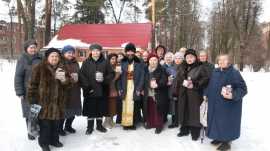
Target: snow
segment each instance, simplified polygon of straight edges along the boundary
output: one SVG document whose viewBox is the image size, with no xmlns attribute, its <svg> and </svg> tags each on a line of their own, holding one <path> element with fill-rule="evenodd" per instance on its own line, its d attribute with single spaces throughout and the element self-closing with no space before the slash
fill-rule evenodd
<svg viewBox="0 0 270 151">
<path fill-rule="evenodd" d="M 157 135 L 154 133 L 154 129 L 147 130 L 141 127 L 134 131 L 124 131 L 119 125 L 105 133 L 94 131 L 92 135 L 88 136 L 84 135 L 86 128 L 86 119 L 83 117 L 77 117 L 74 122 L 74 127 L 78 132 L 64 137 L 60 137 L 60 141 L 64 144 L 63 148 L 50 148 L 54 151 L 109 151 L 139 151 L 143 150 L 150 151 L 210 151 L 216 149 L 208 143 L 211 141 L 207 138 L 202 145 L 199 141 L 195 142 L 191 140 L 190 136 L 181 138 L 177 138 L 178 129 L 165 129 L 161 134 Z M 269 132 L 270 122 L 266 115 L 270 115 L 269 105 L 270 105 L 268 98 L 269 98 L 270 73 L 263 73 L 243 72 L 242 74 L 247 83 L 249 93 L 244 99 L 243 108 L 242 131 L 242 136 L 232 144 L 232 150 L 237 151 L 270 151 L 269 142 Z M 15 96 L 13 83 L 14 79 L 15 62 L 9 62 L 6 60 L 0 60 L 0 90 L 1 94 L 0 109 L 0 146 L 2 151 L 40 151 L 37 141 L 28 141 L 26 135 L 26 127 L 24 119 L 22 117 L 20 99 Z"/>
<path fill-rule="evenodd" d="M 67 45 L 70 45 L 74 47 L 84 47 L 89 48 L 90 44 L 82 42 L 81 40 L 74 39 L 70 39 L 60 40 L 58 39 L 58 35 L 57 35 L 54 37 L 53 38 L 45 48 L 52 48 L 50 47 L 58 48 L 62 48 Z"/>
</svg>

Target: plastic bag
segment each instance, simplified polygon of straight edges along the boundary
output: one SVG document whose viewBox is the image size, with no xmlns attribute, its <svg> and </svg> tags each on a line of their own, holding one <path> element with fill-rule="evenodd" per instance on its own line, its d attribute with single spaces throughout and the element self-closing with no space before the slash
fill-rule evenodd
<svg viewBox="0 0 270 151">
<path fill-rule="evenodd" d="M 205 99 L 204 100 L 202 103 L 200 107 L 200 123 L 202 124 L 203 128 L 201 130 L 201 143 L 203 143 L 205 136 L 205 130 L 207 126 L 207 117 L 208 105 L 208 101 L 209 100 Z"/>
<path fill-rule="evenodd" d="M 28 134 L 29 134 L 34 137 L 37 137 L 39 134 L 40 128 L 38 122 L 38 116 L 40 112 L 41 108 L 41 106 L 37 104 L 32 104 L 30 107 L 30 112 L 28 118 L 28 125 L 27 123 Z"/>
<path fill-rule="evenodd" d="M 208 105 L 208 101 L 206 100 L 204 100 L 201 105 L 200 108 L 200 123 L 204 126 L 202 127 L 207 127 L 207 115 Z"/>
</svg>

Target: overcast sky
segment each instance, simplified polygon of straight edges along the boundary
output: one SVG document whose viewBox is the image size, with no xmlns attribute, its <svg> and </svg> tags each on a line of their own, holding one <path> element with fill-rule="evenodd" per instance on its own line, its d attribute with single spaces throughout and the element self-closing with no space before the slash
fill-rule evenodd
<svg viewBox="0 0 270 151">
<path fill-rule="evenodd" d="M 270 0 L 263 0 L 263 5 L 264 11 L 263 11 L 261 16 L 260 18 L 260 22 L 270 22 Z M 202 9 L 203 13 L 202 14 L 203 20 L 206 20 L 208 15 L 209 15 L 210 11 L 212 7 L 212 3 L 217 0 L 199 0 L 201 1 Z M 8 13 L 8 8 L 6 4 L 0 0 L 0 20 L 7 20 L 7 21 L 9 20 Z"/>
</svg>

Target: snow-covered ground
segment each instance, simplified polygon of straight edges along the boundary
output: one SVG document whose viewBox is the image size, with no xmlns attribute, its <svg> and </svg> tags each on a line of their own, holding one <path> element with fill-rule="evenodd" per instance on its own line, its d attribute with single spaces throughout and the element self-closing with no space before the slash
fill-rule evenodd
<svg viewBox="0 0 270 151">
<path fill-rule="evenodd" d="M 59 151 L 131 151 L 204 151 L 214 151 L 215 147 L 209 145 L 210 140 L 206 139 L 202 145 L 199 141 L 195 142 L 189 137 L 178 138 L 176 135 L 178 133 L 178 129 L 166 129 L 159 135 L 154 134 L 154 129 L 146 130 L 141 127 L 135 131 L 123 131 L 120 125 L 104 134 L 96 131 L 91 135 L 89 136 L 84 135 L 86 128 L 86 119 L 83 117 L 77 117 L 74 122 L 74 127 L 78 133 L 59 138 L 64 144 L 64 148 L 52 148 L 52 150 Z M 268 129 L 270 128 L 270 105 L 269 100 L 270 92 L 268 87 L 270 86 L 270 73 L 258 73 L 244 72 L 243 75 L 247 83 L 249 94 L 244 98 L 242 128 L 242 137 L 232 144 L 232 150 L 237 151 L 270 151 L 270 148 L 268 144 L 270 142 Z M 27 135 L 25 121 L 22 117 L 20 100 L 15 96 L 13 83 L 14 79 L 15 63 L 9 63 L 5 60 L 0 60 L 0 90 L 1 94 L 0 105 L 0 151 L 39 151 L 40 149 L 36 141 L 27 141 L 26 133 Z"/>
</svg>

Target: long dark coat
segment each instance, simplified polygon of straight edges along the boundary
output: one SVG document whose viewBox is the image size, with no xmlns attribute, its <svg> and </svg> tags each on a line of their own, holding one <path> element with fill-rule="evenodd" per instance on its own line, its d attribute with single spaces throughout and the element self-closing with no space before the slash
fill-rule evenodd
<svg viewBox="0 0 270 151">
<path fill-rule="evenodd" d="M 72 87 L 68 90 L 67 94 L 66 109 L 66 118 L 70 117 L 71 116 L 77 115 L 81 115 L 82 110 L 81 99 L 81 89 L 77 80 L 77 82 L 72 79 L 71 81 L 72 83 Z M 74 59 L 72 60 L 64 60 L 64 64 L 66 68 L 68 73 L 70 74 L 75 73 L 79 74 L 80 67 L 79 66 L 78 62 Z"/>
<path fill-rule="evenodd" d="M 176 88 L 176 92 L 178 95 L 178 107 L 179 105 L 178 112 L 179 122 L 182 126 L 186 126 L 201 127 L 200 120 L 200 106 L 203 100 L 202 91 L 207 85 L 208 83 L 209 77 L 207 73 L 207 71 L 204 66 L 201 65 L 201 63 L 197 62 L 191 65 L 189 65 L 185 62 L 182 63 L 182 64 L 178 66 L 176 80 L 177 84 Z M 191 89 L 185 88 L 187 87 L 182 86 L 183 81 L 188 78 L 189 76 L 193 82 L 194 87 Z"/>
<path fill-rule="evenodd" d="M 208 98 L 208 118 L 207 123 L 208 121 L 207 135 L 209 138 L 221 141 L 231 141 L 236 139 L 240 137 L 241 118 L 242 110 L 242 99 L 247 93 L 247 88 L 246 84 L 241 75 L 232 65 L 228 69 L 222 70 L 218 68 L 214 70 L 209 83 L 207 90 L 205 94 Z M 227 85 L 231 85 L 233 90 L 233 99 L 231 100 L 224 99 L 222 95 L 221 96 L 221 91 L 222 87 Z"/>
<path fill-rule="evenodd" d="M 60 64 L 55 68 L 48 64 L 46 59 L 45 61 L 45 58 L 41 63 L 34 67 L 28 89 L 27 98 L 30 104 L 38 104 L 42 106 L 41 112 L 39 114 L 39 119 L 46 120 L 59 120 L 64 118 L 65 108 L 65 103 L 67 95 L 66 94 L 67 90 L 70 88 L 71 84 L 71 80 L 69 75 L 64 65 Z M 66 75 L 66 81 L 63 83 L 59 81 L 61 80 L 55 79 L 55 72 L 57 68 L 61 68 L 65 71 Z"/>
<path fill-rule="evenodd" d="M 107 114 L 107 102 L 109 94 L 109 86 L 114 77 L 114 71 L 112 67 L 109 62 L 109 61 L 105 60 L 104 56 L 102 54 L 101 56 L 97 61 L 92 58 L 91 56 L 83 62 L 82 66 L 80 70 L 79 79 L 80 85 L 83 89 L 84 102 L 83 103 L 83 116 L 87 116 L 92 118 L 101 117 Z M 102 82 L 97 82 L 96 79 L 96 75 L 95 77 L 96 72 L 102 72 L 104 77 L 104 81 Z"/>
<path fill-rule="evenodd" d="M 134 83 L 134 88 L 133 97 L 134 101 L 140 101 L 141 99 L 141 95 L 137 95 L 135 91 L 142 92 L 144 85 L 144 79 L 145 67 L 143 63 L 136 57 L 134 59 L 134 77 L 133 75 Z M 121 63 L 121 65 L 122 73 L 118 82 L 118 88 L 121 93 L 121 96 L 120 96 L 122 100 L 124 99 L 126 95 L 128 90 L 127 89 L 127 80 L 128 68 L 129 62 L 128 64 L 127 58 L 124 58 Z"/>
<path fill-rule="evenodd" d="M 36 54 L 32 56 L 31 56 L 25 52 L 20 56 L 20 57 L 17 62 L 16 67 L 14 82 L 15 91 L 17 96 L 23 96 L 25 97 L 27 93 L 27 88 L 31 77 L 32 69 L 33 66 L 41 62 L 42 58 L 42 57 L 40 54 Z M 21 100 L 22 106 L 23 117 L 27 118 L 29 114 L 29 111 L 30 107 L 28 101 L 24 98 L 25 99 Z"/>
<path fill-rule="evenodd" d="M 108 97 L 109 88 L 109 84 L 110 84 L 114 77 L 114 71 L 109 62 L 110 61 L 105 60 L 104 56 L 102 54 L 101 57 L 96 61 L 90 56 L 89 58 L 84 61 L 80 70 L 79 78 L 80 86 L 83 88 L 83 92 L 84 98 L 93 98 Z M 97 82 L 95 78 L 95 75 L 97 71 L 100 72 L 102 72 L 104 77 L 104 81 L 102 82 Z"/>
<path fill-rule="evenodd" d="M 152 72 L 149 72 L 148 68 L 147 68 L 145 76 L 145 80 L 144 95 L 144 111 L 145 115 L 143 116 L 146 116 L 147 103 L 148 99 L 148 91 L 150 87 L 150 82 L 152 78 L 155 78 L 157 82 L 158 87 L 154 90 L 155 92 L 155 100 L 157 104 L 157 108 L 158 112 L 162 115 L 164 115 L 167 113 L 168 107 L 168 94 L 165 92 L 168 92 L 167 82 L 168 80 L 167 74 L 165 69 L 159 65 L 158 65 L 157 69 L 151 73 Z"/>
</svg>

